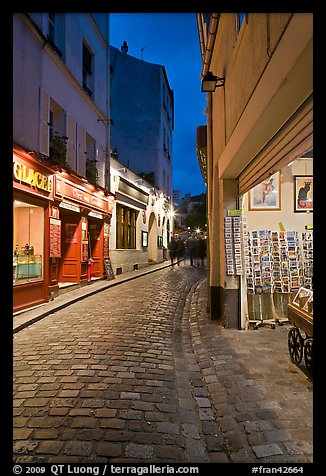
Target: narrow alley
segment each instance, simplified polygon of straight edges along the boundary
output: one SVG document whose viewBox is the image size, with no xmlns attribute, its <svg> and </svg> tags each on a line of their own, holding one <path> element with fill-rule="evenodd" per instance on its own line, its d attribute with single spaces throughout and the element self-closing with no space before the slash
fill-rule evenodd
<svg viewBox="0 0 326 476">
<path fill-rule="evenodd" d="M 174 463 L 312 463 L 312 384 L 302 368 L 296 367 L 290 360 L 287 347 L 288 325 L 244 331 L 225 329 L 206 315 L 206 268 L 191 267 L 184 261 L 180 266 L 168 267 L 101 291 L 53 313 L 14 334 L 14 461 L 29 463 L 93 463 L 97 462 L 136 463 L 147 462 Z"/>
</svg>

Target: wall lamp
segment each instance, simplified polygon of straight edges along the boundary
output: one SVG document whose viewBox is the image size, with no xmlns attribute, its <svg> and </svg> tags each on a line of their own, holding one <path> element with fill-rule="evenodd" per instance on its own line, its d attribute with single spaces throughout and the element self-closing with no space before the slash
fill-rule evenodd
<svg viewBox="0 0 326 476">
<path fill-rule="evenodd" d="M 218 87 L 224 86 L 225 78 L 218 77 L 214 75 L 211 71 L 208 71 L 205 75 L 202 81 L 201 93 L 202 92 L 214 92 L 217 86 Z"/>
</svg>

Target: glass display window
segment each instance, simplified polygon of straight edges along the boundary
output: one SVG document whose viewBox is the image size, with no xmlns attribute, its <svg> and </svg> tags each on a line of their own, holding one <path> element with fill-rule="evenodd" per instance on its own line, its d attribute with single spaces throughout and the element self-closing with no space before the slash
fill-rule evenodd
<svg viewBox="0 0 326 476">
<path fill-rule="evenodd" d="M 44 239 L 44 208 L 36 205 L 18 200 L 14 200 L 13 235 L 13 282 L 18 283 L 34 281 L 43 278 L 43 261 Z"/>
</svg>

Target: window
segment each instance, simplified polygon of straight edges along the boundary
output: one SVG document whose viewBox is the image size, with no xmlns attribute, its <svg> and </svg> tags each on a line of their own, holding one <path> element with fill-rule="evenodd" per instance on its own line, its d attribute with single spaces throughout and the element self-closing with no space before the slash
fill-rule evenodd
<svg viewBox="0 0 326 476">
<path fill-rule="evenodd" d="M 117 229 L 117 241 L 116 245 L 117 249 L 136 249 L 136 223 L 138 212 L 130 208 L 117 204 L 116 231 Z"/>
<path fill-rule="evenodd" d="M 55 13 L 49 13 L 48 20 L 49 18 L 48 29 L 48 35 L 50 40 L 55 44 L 55 21 L 56 17 Z"/>
<path fill-rule="evenodd" d="M 93 65 L 93 56 L 91 52 L 85 43 L 83 42 L 82 58 L 83 66 L 83 87 L 84 89 L 91 98 L 93 94 L 93 77 L 92 73 Z"/>
<path fill-rule="evenodd" d="M 239 32 L 243 23 L 244 19 L 246 19 L 246 13 L 237 13 L 237 31 Z"/>
<path fill-rule="evenodd" d="M 52 47 L 58 54 L 61 58 L 63 55 L 62 51 L 63 51 L 63 23 L 63 15 L 55 13 L 48 13 L 48 31 L 47 38 Z"/>
<path fill-rule="evenodd" d="M 43 259 L 44 237 L 44 211 L 43 207 L 34 205 L 18 200 L 14 200 L 14 217 L 13 240 L 13 282 L 17 283 L 34 281 L 43 277 Z"/>
<path fill-rule="evenodd" d="M 162 176 L 163 184 L 163 192 L 167 192 L 166 183 L 166 173 L 164 169 L 163 172 L 163 178 Z"/>
<path fill-rule="evenodd" d="M 163 127 L 163 151 L 165 155 L 167 153 L 166 140 L 166 129 L 167 128 Z"/>
</svg>

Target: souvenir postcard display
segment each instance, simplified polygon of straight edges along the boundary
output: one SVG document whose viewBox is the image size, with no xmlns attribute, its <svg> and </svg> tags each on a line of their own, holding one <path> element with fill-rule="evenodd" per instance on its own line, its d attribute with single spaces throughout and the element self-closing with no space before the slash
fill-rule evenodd
<svg viewBox="0 0 326 476">
<path fill-rule="evenodd" d="M 313 231 L 308 231 L 301 233 L 292 230 L 288 231 L 256 230 L 249 231 L 246 216 L 241 214 L 232 216 L 229 209 L 228 214 L 224 219 L 224 227 L 226 262 L 226 275 L 241 275 L 245 274 L 248 293 L 288 293 L 296 291 L 302 286 L 312 290 L 313 272 Z"/>
<path fill-rule="evenodd" d="M 311 270 L 311 281 L 312 279 L 312 264 L 304 264 L 302 257 L 302 247 L 299 242 L 299 233 L 295 231 L 252 230 L 248 235 L 248 244 L 247 253 L 245 257 L 247 289 L 249 293 L 289 293 L 298 290 L 305 282 L 305 269 Z M 312 253 L 308 253 L 308 248 L 306 255 L 312 258 Z"/>
<path fill-rule="evenodd" d="M 247 217 L 242 215 L 230 216 L 229 215 L 224 218 L 225 252 L 226 250 L 226 271 L 228 275 L 244 275 L 244 268 L 243 257 L 248 247 L 248 238 Z"/>
<path fill-rule="evenodd" d="M 301 239 L 302 246 L 301 248 L 302 252 L 303 274 L 303 286 L 308 289 L 313 289 L 313 235 L 313 231 L 306 231 L 301 234 Z"/>
</svg>

